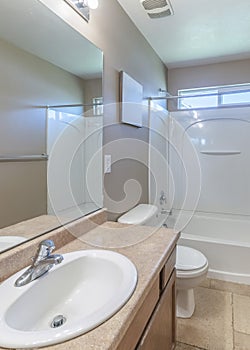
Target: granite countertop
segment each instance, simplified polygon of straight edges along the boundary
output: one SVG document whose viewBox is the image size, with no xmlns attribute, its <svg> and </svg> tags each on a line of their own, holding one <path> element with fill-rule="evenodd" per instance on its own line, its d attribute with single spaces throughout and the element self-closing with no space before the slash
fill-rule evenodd
<svg viewBox="0 0 250 350">
<path fill-rule="evenodd" d="M 35 218 L 26 220 L 10 226 L 0 229 L 0 236 L 21 236 L 28 239 L 53 229 L 61 225 L 60 221 L 55 217 L 57 216 L 49 215 L 42 215 Z"/>
<path fill-rule="evenodd" d="M 101 325 L 89 332 L 60 344 L 49 346 L 41 349 L 56 350 L 111 350 L 116 349 L 137 312 L 142 304 L 162 267 L 174 248 L 179 235 L 170 229 L 162 228 L 158 229 L 154 227 L 124 225 L 112 222 L 106 222 L 88 232 L 62 247 L 56 252 L 63 253 L 84 249 L 108 249 L 116 251 L 128 257 L 136 266 L 138 273 L 138 282 L 135 290 L 132 296 L 126 304 L 112 317 Z"/>
</svg>

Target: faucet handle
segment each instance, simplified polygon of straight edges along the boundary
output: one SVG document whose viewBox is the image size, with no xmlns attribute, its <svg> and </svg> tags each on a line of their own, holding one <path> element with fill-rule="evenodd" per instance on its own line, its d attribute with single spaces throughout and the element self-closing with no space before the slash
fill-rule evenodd
<svg viewBox="0 0 250 350">
<path fill-rule="evenodd" d="M 34 258 L 34 262 L 40 261 L 40 260 L 45 258 L 51 255 L 52 251 L 55 249 L 55 245 L 53 241 L 51 240 L 42 240 L 44 241 L 40 242 L 37 252 Z"/>
<path fill-rule="evenodd" d="M 44 240 L 40 242 L 39 246 L 44 246 L 48 248 L 53 248 L 54 250 L 55 246 L 55 245 L 53 241 L 51 240 L 47 240 L 49 239 L 45 240 Z"/>
<path fill-rule="evenodd" d="M 163 190 L 161 190 L 160 195 L 159 202 L 160 200 L 160 205 L 166 204 L 167 200 L 165 193 Z"/>
</svg>

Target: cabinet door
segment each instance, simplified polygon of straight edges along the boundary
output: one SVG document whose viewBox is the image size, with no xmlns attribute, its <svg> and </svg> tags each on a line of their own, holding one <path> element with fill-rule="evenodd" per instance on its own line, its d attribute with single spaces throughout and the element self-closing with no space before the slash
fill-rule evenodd
<svg viewBox="0 0 250 350">
<path fill-rule="evenodd" d="M 176 320 L 175 303 L 175 272 L 174 270 L 164 290 L 153 314 L 148 324 L 138 345 L 137 346 L 136 350 L 170 350 L 174 349 L 175 345 Z"/>
</svg>

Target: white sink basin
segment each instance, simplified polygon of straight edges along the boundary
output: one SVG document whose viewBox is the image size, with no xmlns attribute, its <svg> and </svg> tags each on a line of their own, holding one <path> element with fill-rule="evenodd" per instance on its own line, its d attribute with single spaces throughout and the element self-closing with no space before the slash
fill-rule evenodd
<svg viewBox="0 0 250 350">
<path fill-rule="evenodd" d="M 26 241 L 26 238 L 19 236 L 0 236 L 0 253 L 5 250 L 16 245 L 25 241 Z"/>
<path fill-rule="evenodd" d="M 84 333 L 99 325 L 113 315 L 125 304 L 132 294 L 135 288 L 137 280 L 137 270 L 131 261 L 123 255 L 107 250 L 85 250 L 64 254 L 64 261 L 53 268 L 45 275 L 22 287 L 15 287 L 14 282 L 26 268 L 12 276 L 0 285 L 0 347 L 15 348 L 30 348 L 56 344 Z M 55 328 L 50 327 L 57 315 L 62 315 L 61 320 L 63 324 Z"/>
</svg>

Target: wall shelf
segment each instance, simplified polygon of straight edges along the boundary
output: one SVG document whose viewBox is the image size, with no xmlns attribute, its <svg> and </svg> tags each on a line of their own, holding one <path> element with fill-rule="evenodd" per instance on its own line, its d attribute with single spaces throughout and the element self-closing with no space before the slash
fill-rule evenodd
<svg viewBox="0 0 250 350">
<path fill-rule="evenodd" d="M 236 155 L 241 154 L 241 151 L 235 150 L 236 151 L 231 150 L 233 151 L 228 150 L 230 151 L 221 151 L 223 150 L 219 151 L 221 150 L 216 151 L 215 149 L 215 151 L 211 151 L 207 150 L 208 151 L 200 151 L 200 153 L 207 155 Z"/>
</svg>

